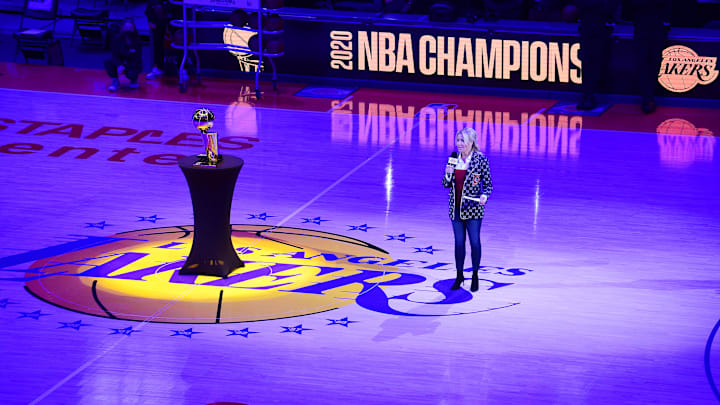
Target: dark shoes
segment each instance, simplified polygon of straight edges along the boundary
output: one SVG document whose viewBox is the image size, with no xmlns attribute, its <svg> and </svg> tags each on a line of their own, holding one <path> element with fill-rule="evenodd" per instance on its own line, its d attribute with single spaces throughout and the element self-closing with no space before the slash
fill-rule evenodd
<svg viewBox="0 0 720 405">
<path fill-rule="evenodd" d="M 117 91 L 120 87 L 120 83 L 119 78 L 113 78 L 110 85 L 108 87 L 109 92 L 113 92 Z M 131 80 L 128 86 L 131 89 L 137 89 L 139 88 L 139 84 L 137 79 L 133 79 L 135 80 Z"/>
<path fill-rule="evenodd" d="M 596 99 L 594 95 L 583 95 L 580 100 L 576 107 L 577 110 L 587 111 L 588 110 L 592 110 L 598 107 L 598 104 Z"/>
<path fill-rule="evenodd" d="M 117 91 L 120 85 L 119 80 L 120 79 L 114 78 L 113 78 L 110 85 L 109 84 L 108 89 L 110 92 L 114 92 Z"/>
<path fill-rule="evenodd" d="M 455 281 L 451 288 L 451 290 L 459 290 L 464 281 L 464 277 L 462 276 L 458 276 Z"/>
<path fill-rule="evenodd" d="M 475 292 L 479 290 L 479 283 L 478 274 L 477 272 L 473 272 L 470 291 Z M 451 290 L 456 290 L 460 289 L 460 288 L 464 282 L 465 278 L 461 275 L 458 275 L 454 283 L 451 288 Z"/>
<path fill-rule="evenodd" d="M 657 109 L 657 104 L 654 100 L 650 99 L 651 100 L 643 100 L 641 107 L 642 112 L 646 114 L 649 114 L 653 112 Z"/>
</svg>

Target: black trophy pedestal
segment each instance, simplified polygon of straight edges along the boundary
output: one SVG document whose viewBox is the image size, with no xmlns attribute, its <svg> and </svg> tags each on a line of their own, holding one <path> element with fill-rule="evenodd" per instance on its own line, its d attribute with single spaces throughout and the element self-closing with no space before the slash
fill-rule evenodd
<svg viewBox="0 0 720 405">
<path fill-rule="evenodd" d="M 242 159 L 233 156 L 225 155 L 216 167 L 195 166 L 194 163 L 199 159 L 195 156 L 190 156 L 180 159 L 179 165 L 188 183 L 192 200 L 194 219 L 194 231 L 192 247 L 189 255 L 179 274 L 188 275 L 205 275 L 225 277 L 235 269 L 244 266 L 233 246 L 231 240 L 230 214 L 233 192 L 238 175 L 244 163 Z"/>
</svg>

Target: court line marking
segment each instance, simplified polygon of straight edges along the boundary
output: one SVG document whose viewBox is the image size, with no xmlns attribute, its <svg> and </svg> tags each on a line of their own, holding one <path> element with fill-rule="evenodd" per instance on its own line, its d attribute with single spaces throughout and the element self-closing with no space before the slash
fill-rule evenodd
<svg viewBox="0 0 720 405">
<path fill-rule="evenodd" d="M 92 284 L 92 294 L 93 298 L 98 306 L 111 318 L 116 319 L 118 319 L 115 315 L 106 308 L 99 299 L 97 292 L 97 285 L 98 281 L 99 280 L 95 279 Z"/>
<path fill-rule="evenodd" d="M 351 94 L 344 99 L 340 100 L 340 101 L 337 105 L 333 107 L 325 113 L 331 113 L 343 106 L 346 103 L 354 97 Z"/>
<path fill-rule="evenodd" d="M 537 116 L 545 112 L 546 110 L 546 108 L 542 107 L 544 108 L 541 108 L 536 112 L 529 117 L 526 121 L 519 125 L 526 125 L 533 119 Z"/>
<path fill-rule="evenodd" d="M 711 332 L 708 338 L 706 345 L 704 356 L 704 360 L 705 372 L 712 390 L 716 397 L 720 402 L 720 392 L 717 387 L 714 380 L 712 375 L 712 371 L 710 365 L 710 360 L 711 348 L 716 334 L 720 328 L 720 320 L 718 320 Z"/>
</svg>

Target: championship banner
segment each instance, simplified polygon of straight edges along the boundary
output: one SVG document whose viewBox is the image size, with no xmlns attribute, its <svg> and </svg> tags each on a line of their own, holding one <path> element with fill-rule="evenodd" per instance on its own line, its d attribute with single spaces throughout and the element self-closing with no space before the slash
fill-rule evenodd
<svg viewBox="0 0 720 405">
<path fill-rule="evenodd" d="M 533 35 L 490 35 L 483 31 L 426 27 L 376 26 L 349 24 L 322 24 L 300 21 L 286 21 L 286 32 L 303 32 L 307 35 L 286 35 L 286 55 L 279 60 L 279 71 L 292 66 L 295 74 L 299 74 L 298 70 L 315 75 L 358 79 L 419 82 L 473 86 L 497 86 L 519 88 L 529 87 L 551 90 L 575 90 L 582 81 L 579 53 L 580 45 L 577 38 L 557 36 L 542 37 Z M 300 63 L 286 63 L 301 59 Z"/>
<path fill-rule="evenodd" d="M 432 77 L 455 77 L 485 79 L 530 81 L 536 82 L 581 83 L 580 71 L 581 65 L 578 53 L 580 47 L 578 43 L 547 41 L 522 41 L 507 39 L 489 39 L 478 37 L 452 36 L 440 35 L 384 32 L 360 30 L 356 31 L 334 30 L 330 32 L 330 67 L 337 70 L 417 74 Z"/>
<path fill-rule="evenodd" d="M 465 25 L 454 27 L 411 27 L 388 21 L 386 26 L 377 20 L 367 24 L 314 20 L 301 20 L 296 16 L 284 16 L 284 55 L 275 60 L 279 75 L 307 76 L 406 83 L 416 85 L 422 83 L 449 85 L 580 92 L 582 82 L 582 65 L 579 36 L 572 34 L 556 35 L 528 32 L 520 33 L 492 32 Z M 716 63 L 720 50 L 720 42 L 682 40 L 671 36 L 667 48 L 663 51 L 662 64 L 657 73 L 657 96 L 716 99 L 720 97 L 720 84 Z M 639 73 L 636 69 L 636 46 L 631 38 L 617 38 L 613 44 L 605 80 L 601 83 L 600 93 L 639 95 Z M 204 53 L 203 66 L 217 69 L 252 71 L 230 54 Z M 223 33 L 207 33 L 215 42 Z"/>
</svg>

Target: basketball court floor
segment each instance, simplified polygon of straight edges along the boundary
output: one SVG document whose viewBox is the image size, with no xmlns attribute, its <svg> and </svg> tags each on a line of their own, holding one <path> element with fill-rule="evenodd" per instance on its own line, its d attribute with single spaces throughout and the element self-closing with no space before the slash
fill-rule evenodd
<svg viewBox="0 0 720 405">
<path fill-rule="evenodd" d="M 556 100 L 368 89 L 307 88 L 304 84 L 281 83 L 277 92 L 264 83 L 264 97 L 256 102 L 250 82 L 210 79 L 180 95 L 172 81 L 141 82 L 141 90 L 108 94 L 103 71 L 0 64 L 0 161 L 3 170 L 0 197 L 0 404 L 275 404 L 711 404 L 719 401 L 720 341 L 716 336 L 720 314 L 720 158 L 718 109 L 667 106 L 645 117 L 635 105 L 613 105 L 600 117 L 563 114 Z M 221 153 L 244 159 L 232 202 L 233 244 L 247 265 L 225 278 L 177 275 L 192 241 L 193 217 L 190 193 L 176 159 L 204 152 L 191 115 L 200 106 L 214 111 Z M 452 233 L 441 178 L 458 129 L 475 127 L 480 148 L 489 160 L 494 187 L 483 224 L 480 292 L 449 290 L 455 276 Z"/>
</svg>

